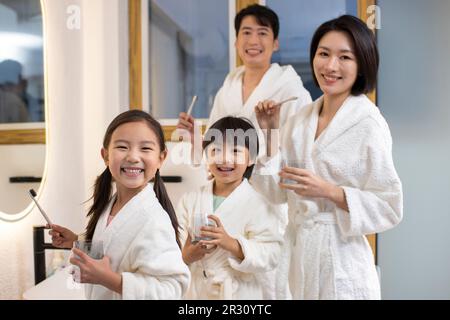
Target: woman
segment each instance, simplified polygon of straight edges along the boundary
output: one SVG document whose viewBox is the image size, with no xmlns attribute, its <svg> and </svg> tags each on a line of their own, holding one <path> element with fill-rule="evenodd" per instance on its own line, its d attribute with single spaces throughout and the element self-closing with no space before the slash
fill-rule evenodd
<svg viewBox="0 0 450 320">
<path fill-rule="evenodd" d="M 280 148 L 270 148 L 272 141 L 267 142 L 267 158 L 261 158 L 257 164 L 254 179 L 272 200 L 280 203 L 287 202 L 289 207 L 289 224 L 286 236 L 291 245 L 289 285 L 294 299 L 380 299 L 380 287 L 371 250 L 365 235 L 382 232 L 395 226 L 402 220 L 402 186 L 392 161 L 392 142 L 388 125 L 378 109 L 365 95 L 375 88 L 379 57 L 375 39 L 372 33 L 362 21 L 352 16 L 345 15 L 322 24 L 313 35 L 310 53 L 310 62 L 314 72 L 315 80 L 323 92 L 323 96 L 291 118 L 281 131 Z M 255 109 L 260 127 L 264 129 L 279 129 L 279 107 L 272 101 L 263 101 Z M 297 164 L 282 168 L 278 176 L 274 175 L 283 161 L 297 160 Z M 293 180 L 294 184 L 282 183 L 276 184 L 280 178 Z M 275 137 L 278 130 L 273 130 L 268 139 L 279 141 Z"/>
</svg>

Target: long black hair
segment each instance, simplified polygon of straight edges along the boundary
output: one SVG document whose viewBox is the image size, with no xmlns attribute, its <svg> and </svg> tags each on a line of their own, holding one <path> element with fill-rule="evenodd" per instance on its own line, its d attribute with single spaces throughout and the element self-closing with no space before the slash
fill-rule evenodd
<svg viewBox="0 0 450 320">
<path fill-rule="evenodd" d="M 90 217 L 86 230 L 86 239 L 91 240 L 93 236 L 98 221 L 102 213 L 105 209 L 111 199 L 112 187 L 112 176 L 108 166 L 99 177 L 97 177 L 94 187 L 93 199 L 93 203 L 86 216 Z M 106 131 L 103 142 L 103 148 L 107 150 L 113 133 L 117 128 L 123 124 L 133 122 L 144 122 L 156 135 L 161 153 L 168 149 L 165 143 L 163 131 L 160 124 L 151 115 L 146 112 L 138 110 L 130 110 L 120 114 L 111 122 Z M 160 175 L 159 170 L 157 170 L 154 179 L 154 192 L 164 210 L 168 213 L 171 223 L 173 227 L 178 245 L 181 249 L 181 244 L 179 238 L 179 226 L 175 211 L 166 191 L 164 184 Z"/>
</svg>

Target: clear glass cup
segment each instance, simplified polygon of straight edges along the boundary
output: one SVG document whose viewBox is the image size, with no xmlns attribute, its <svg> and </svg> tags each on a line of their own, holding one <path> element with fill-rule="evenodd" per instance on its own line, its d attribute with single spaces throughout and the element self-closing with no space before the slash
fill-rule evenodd
<svg viewBox="0 0 450 320">
<path fill-rule="evenodd" d="M 216 224 L 213 220 L 208 218 L 208 214 L 207 214 L 203 212 L 196 212 L 193 217 L 193 224 L 192 229 L 193 233 L 191 242 L 194 244 L 201 240 L 212 240 L 212 238 L 208 237 L 202 237 L 201 234 L 201 230 L 200 228 L 204 226 L 216 226 Z"/>
<path fill-rule="evenodd" d="M 283 159 L 282 162 L 282 168 L 289 167 L 303 169 L 305 168 L 304 161 L 296 159 L 290 160 Z M 298 182 L 294 180 L 290 179 L 282 178 L 281 177 L 280 182 L 284 184 L 288 184 L 292 185 L 294 184 L 298 184 Z"/>
<path fill-rule="evenodd" d="M 89 256 L 94 259 L 100 260 L 104 257 L 103 242 L 98 240 L 94 241 L 86 240 L 78 240 L 74 241 L 73 248 L 77 248 Z M 78 266 L 73 265 L 73 278 L 75 282 L 79 283 L 81 277 L 80 270 Z M 73 254 L 75 258 L 79 258 L 77 255 Z"/>
</svg>

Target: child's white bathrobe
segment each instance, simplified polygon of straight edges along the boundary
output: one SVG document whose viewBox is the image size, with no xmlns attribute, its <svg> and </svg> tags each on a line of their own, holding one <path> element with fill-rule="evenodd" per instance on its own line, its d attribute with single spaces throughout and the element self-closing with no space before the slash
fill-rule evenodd
<svg viewBox="0 0 450 320">
<path fill-rule="evenodd" d="M 388 125 L 376 106 L 364 95 L 348 97 L 328 126 L 315 142 L 319 111 L 323 103 L 323 97 L 305 108 L 288 122 L 281 132 L 281 150 L 273 159 L 263 159 L 257 164 L 254 178 L 273 202 L 288 202 L 289 210 L 289 223 L 286 234 L 292 247 L 289 281 L 291 291 L 294 299 L 380 299 L 379 283 L 371 249 L 365 235 L 382 232 L 393 227 L 401 221 L 403 208 L 402 199 L 402 186 L 393 164 L 392 155 L 392 141 Z M 327 181 L 342 187 L 348 204 L 349 212 L 340 209 L 333 202 L 320 198 L 301 197 L 293 192 L 280 189 L 278 185 L 280 166 L 280 158 L 301 160 L 301 166 Z"/>
<path fill-rule="evenodd" d="M 168 215 L 161 206 L 153 190 L 153 184 L 148 184 L 144 189 L 130 200 L 117 214 L 108 226 L 106 225 L 108 216 L 116 196 L 113 197 L 108 206 L 101 216 L 96 227 L 93 240 L 103 240 L 104 254 L 110 258 L 112 270 L 122 275 L 122 296 L 100 285 L 86 284 L 86 298 L 94 299 L 180 299 L 187 290 L 190 279 L 190 273 L 188 267 L 183 263 L 181 251 L 177 244 L 174 230 Z"/>
<path fill-rule="evenodd" d="M 208 128 L 216 121 L 226 116 L 230 116 L 245 117 L 252 121 L 253 125 L 257 128 L 259 127 L 254 110 L 255 106 L 260 102 L 268 99 L 273 100 L 278 102 L 295 96 L 299 98 L 298 100 L 286 103 L 280 111 L 280 123 L 283 124 L 303 106 L 312 102 L 310 94 L 303 86 L 301 78 L 291 66 L 281 66 L 274 62 L 266 72 L 258 85 L 244 104 L 242 94 L 242 84 L 245 67 L 241 66 L 237 68 L 228 74 L 222 86 L 216 95 L 209 119 L 208 124 Z"/>
<path fill-rule="evenodd" d="M 265 140 L 259 127 L 254 110 L 255 106 L 260 102 L 266 100 L 272 100 L 278 102 L 285 100 L 292 97 L 298 97 L 298 100 L 285 103 L 280 110 L 280 125 L 283 126 L 290 117 L 291 117 L 304 106 L 312 102 L 311 95 L 304 87 L 301 78 L 290 65 L 282 66 L 274 62 L 266 72 L 258 85 L 244 104 L 242 94 L 242 85 L 245 66 L 240 66 L 228 74 L 221 88 L 216 95 L 208 123 L 208 128 L 215 122 L 221 118 L 227 116 L 231 116 L 244 117 L 250 120 L 258 132 L 260 146 L 259 150 L 261 151 L 266 149 L 264 142 Z M 268 282 L 272 283 L 272 287 L 267 286 L 264 295 L 265 299 L 286 299 L 291 297 L 287 287 L 287 270 L 283 270 L 273 271 L 273 279 Z M 287 224 L 287 209 L 283 204 L 278 207 L 280 232 L 284 232 Z M 253 179 L 250 179 L 250 183 L 253 183 Z M 282 252 L 287 251 L 283 248 Z"/>
<path fill-rule="evenodd" d="M 275 208 L 244 179 L 240 185 L 222 202 L 214 213 L 213 208 L 213 181 L 209 182 L 198 191 L 185 194 L 180 201 L 177 212 L 180 224 L 183 228 L 181 237 L 184 245 L 189 231 L 192 237 L 193 214 L 201 211 L 216 215 L 221 221 L 226 232 L 240 243 L 245 257 L 242 261 L 232 255 L 226 250 L 218 248 L 199 261 L 192 263 L 190 267 L 192 278 L 186 299 L 261 299 L 265 276 L 264 273 L 275 268 L 279 257 L 282 237 L 277 228 L 277 214 L 274 212 Z"/>
</svg>

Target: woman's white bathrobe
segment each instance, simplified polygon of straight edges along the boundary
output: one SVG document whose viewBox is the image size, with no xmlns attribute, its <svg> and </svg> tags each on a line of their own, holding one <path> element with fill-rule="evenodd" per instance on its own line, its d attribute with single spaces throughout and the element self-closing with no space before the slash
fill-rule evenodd
<svg viewBox="0 0 450 320">
<path fill-rule="evenodd" d="M 380 289 L 371 249 L 365 235 L 382 232 L 393 227 L 401 221 L 403 208 L 402 199 L 402 186 L 393 164 L 392 155 L 392 141 L 388 125 L 376 106 L 364 95 L 348 97 L 328 126 L 315 142 L 319 111 L 323 103 L 323 97 L 305 108 L 288 122 L 281 132 L 281 150 L 273 159 L 263 159 L 256 165 L 255 180 L 271 200 L 277 203 L 288 201 L 289 210 L 289 223 L 286 234 L 292 247 L 291 254 L 289 284 L 294 299 L 380 299 Z M 280 189 L 278 185 L 281 158 L 301 160 L 301 166 L 327 181 L 343 187 L 350 212 L 340 209 L 333 202 L 320 198 L 301 197 L 293 192 Z"/>
<path fill-rule="evenodd" d="M 291 117 L 304 106 L 312 102 L 310 94 L 304 87 L 301 78 L 290 65 L 282 66 L 274 62 L 266 72 L 258 85 L 244 104 L 242 94 L 242 83 L 245 70 L 245 66 L 240 66 L 228 74 L 221 88 L 216 95 L 208 123 L 208 128 L 215 122 L 221 118 L 227 116 L 231 116 L 244 117 L 250 120 L 258 131 L 260 146 L 259 150 L 265 150 L 264 137 L 259 129 L 259 125 L 256 119 L 254 108 L 260 101 L 271 100 L 279 102 L 292 97 L 298 97 L 298 100 L 285 103 L 280 111 L 280 123 L 282 127 L 287 121 Z M 287 288 L 287 270 L 283 270 L 273 271 L 273 280 L 271 280 L 272 286 L 267 286 L 264 295 L 265 299 L 286 299 L 291 298 Z M 284 232 L 287 224 L 287 208 L 281 204 L 277 209 L 280 212 L 279 219 L 280 232 Z M 283 249 L 283 253 L 287 250 Z"/>
<path fill-rule="evenodd" d="M 218 248 L 200 260 L 191 264 L 190 268 L 192 276 L 190 287 L 186 299 L 262 299 L 262 288 L 265 284 L 263 280 L 266 272 L 275 268 L 279 257 L 282 237 L 277 228 L 277 210 L 244 179 L 240 185 L 222 202 L 214 213 L 213 208 L 213 181 L 209 182 L 198 191 L 185 194 L 180 201 L 177 212 L 179 222 L 183 229 L 181 238 L 184 246 L 188 233 L 192 234 L 193 213 L 201 211 L 216 215 L 221 221 L 226 232 L 232 237 L 238 240 L 242 248 L 245 257 L 242 261 L 233 256 L 226 250 Z"/>
<path fill-rule="evenodd" d="M 286 66 L 281 66 L 274 62 L 266 72 L 258 85 L 244 104 L 242 94 L 242 83 L 245 70 L 245 66 L 240 66 L 228 74 L 222 86 L 216 95 L 209 119 L 208 124 L 208 128 L 216 121 L 226 116 L 230 116 L 245 117 L 252 121 L 253 125 L 257 128 L 259 127 L 254 110 L 255 106 L 261 101 L 269 99 L 278 102 L 295 96 L 299 98 L 298 100 L 286 103 L 280 111 L 280 123 L 283 124 L 303 106 L 312 102 L 311 97 L 308 91 L 304 88 L 300 77 L 290 65 Z"/>
<path fill-rule="evenodd" d="M 148 184 L 144 189 L 130 200 L 117 214 L 108 226 L 106 225 L 108 216 L 116 196 L 114 196 L 98 221 L 94 234 L 93 239 L 103 241 L 104 254 L 110 258 L 112 271 L 122 274 L 122 296 L 100 285 L 86 284 L 86 298 L 94 299 L 180 299 L 187 290 L 190 279 L 189 268 L 183 263 L 181 251 L 176 242 L 175 233 L 168 215 L 161 206 L 153 190 L 153 184 Z"/>
</svg>

